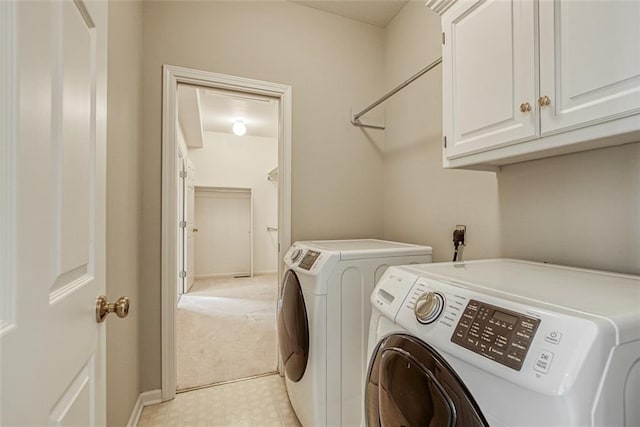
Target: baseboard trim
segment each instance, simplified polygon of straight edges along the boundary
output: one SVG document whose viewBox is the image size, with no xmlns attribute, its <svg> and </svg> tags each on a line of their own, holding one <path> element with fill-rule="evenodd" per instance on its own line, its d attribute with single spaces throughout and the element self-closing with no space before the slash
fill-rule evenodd
<svg viewBox="0 0 640 427">
<path fill-rule="evenodd" d="M 194 275 L 194 279 L 205 279 L 226 278 L 231 278 L 235 276 L 242 276 L 250 274 L 246 272 L 237 272 L 235 273 L 220 273 L 204 274 L 200 274 Z M 254 271 L 254 276 L 258 275 L 269 274 L 274 274 L 278 271 Z"/>
<path fill-rule="evenodd" d="M 229 278 L 240 275 L 247 275 L 250 273 L 246 272 L 237 272 L 235 273 L 222 273 L 202 274 L 194 275 L 195 280 L 196 279 L 205 279 L 224 278 Z"/>
<path fill-rule="evenodd" d="M 136 427 L 138 424 L 144 407 L 147 406 L 159 403 L 161 402 L 161 390 L 153 390 L 151 391 L 144 392 L 139 395 L 131 414 L 128 422 L 126 427 Z"/>
</svg>

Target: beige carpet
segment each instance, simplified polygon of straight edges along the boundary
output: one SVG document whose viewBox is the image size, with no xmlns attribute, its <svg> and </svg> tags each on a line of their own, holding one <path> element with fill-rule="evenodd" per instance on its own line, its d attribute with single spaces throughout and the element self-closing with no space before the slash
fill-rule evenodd
<svg viewBox="0 0 640 427">
<path fill-rule="evenodd" d="M 222 278 L 197 280 L 189 293 L 182 295 L 179 301 L 176 319 L 177 333 L 177 390 L 220 382 L 243 378 L 275 371 L 277 367 L 276 305 L 278 284 L 276 274 L 257 275 L 253 278 Z"/>
</svg>

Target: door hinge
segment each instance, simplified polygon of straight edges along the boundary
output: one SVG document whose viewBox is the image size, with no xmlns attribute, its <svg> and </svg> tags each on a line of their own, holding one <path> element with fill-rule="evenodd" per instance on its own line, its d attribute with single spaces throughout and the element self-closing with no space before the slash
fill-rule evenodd
<svg viewBox="0 0 640 427">
<path fill-rule="evenodd" d="M 278 243 L 278 253 L 280 253 L 280 243 Z"/>
<path fill-rule="evenodd" d="M 180 171 L 179 176 L 182 178 L 187 178 L 187 175 L 188 177 L 187 171 Z"/>
<path fill-rule="evenodd" d="M 180 221 L 179 223 L 179 227 L 182 228 L 186 228 L 187 224 L 186 221 Z"/>
<path fill-rule="evenodd" d="M 179 278 L 186 278 L 187 276 L 187 275 L 186 271 L 182 270 L 184 271 L 180 271 L 179 274 Z"/>
<path fill-rule="evenodd" d="M 445 34 L 446 33 L 442 32 L 442 43 L 444 46 L 445 42 Z"/>
<path fill-rule="evenodd" d="M 444 148 L 447 148 L 447 138 L 448 137 L 444 136 Z"/>
</svg>

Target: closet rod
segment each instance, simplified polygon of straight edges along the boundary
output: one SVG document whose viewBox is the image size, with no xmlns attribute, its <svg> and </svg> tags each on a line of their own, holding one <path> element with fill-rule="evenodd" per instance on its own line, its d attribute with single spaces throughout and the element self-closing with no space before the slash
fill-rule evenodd
<svg viewBox="0 0 640 427">
<path fill-rule="evenodd" d="M 384 126 L 371 125 L 362 123 L 359 121 L 360 117 L 368 112 L 407 86 L 420 77 L 428 72 L 442 62 L 442 56 L 430 64 L 383 96 L 361 111 L 353 116 L 351 123 L 354 126 L 376 129 L 385 130 Z"/>
</svg>

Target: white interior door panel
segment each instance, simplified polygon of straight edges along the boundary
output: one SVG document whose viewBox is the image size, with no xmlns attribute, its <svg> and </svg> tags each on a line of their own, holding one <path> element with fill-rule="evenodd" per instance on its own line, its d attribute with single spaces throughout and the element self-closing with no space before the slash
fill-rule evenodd
<svg viewBox="0 0 640 427">
<path fill-rule="evenodd" d="M 195 241 L 195 270 L 197 276 L 245 274 L 251 275 L 251 191 L 242 189 L 210 190 L 196 191 L 195 204 L 195 221 L 198 232 Z"/>
<path fill-rule="evenodd" d="M 186 165 L 187 169 L 186 188 L 186 204 L 185 208 L 186 212 L 185 218 L 186 222 L 186 261 L 185 265 L 186 275 L 186 291 L 190 290 L 194 283 L 195 248 L 194 241 L 195 217 L 195 170 L 192 162 L 188 160 Z"/>
<path fill-rule="evenodd" d="M 0 341 L 0 425 L 105 425 L 105 330 L 95 319 L 95 297 L 105 293 L 105 174 L 106 148 L 106 54 L 107 4 L 103 2 L 61 1 L 57 2 L 4 2 L 0 5 L 2 34 L 2 165 L 11 165 L 2 182 L 3 220 L 0 226 L 9 238 L 0 242 L 4 254 L 13 254 L 2 266 Z"/>
</svg>

